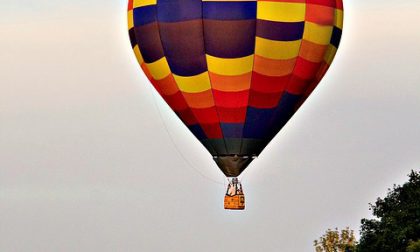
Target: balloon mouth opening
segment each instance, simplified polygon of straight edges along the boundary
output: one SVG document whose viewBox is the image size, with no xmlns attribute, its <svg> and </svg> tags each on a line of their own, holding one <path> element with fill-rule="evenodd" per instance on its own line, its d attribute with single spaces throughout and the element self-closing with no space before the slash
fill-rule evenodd
<svg viewBox="0 0 420 252">
<path fill-rule="evenodd" d="M 214 156 L 213 158 L 216 163 L 221 170 L 225 175 L 227 177 L 238 177 L 249 165 L 257 156 L 255 155 L 225 155 L 222 155 L 218 156 Z"/>
</svg>

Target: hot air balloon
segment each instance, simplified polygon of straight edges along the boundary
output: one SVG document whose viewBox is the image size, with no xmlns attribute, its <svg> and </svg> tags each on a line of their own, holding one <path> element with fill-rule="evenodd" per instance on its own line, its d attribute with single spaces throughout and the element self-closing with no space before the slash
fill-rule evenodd
<svg viewBox="0 0 420 252">
<path fill-rule="evenodd" d="M 252 0 L 248 1 L 234 0 L 128 0 L 128 26 L 131 45 L 142 69 L 154 87 L 187 127 L 211 154 L 221 171 L 230 179 L 229 187 L 225 197 L 225 209 L 245 209 L 244 199 L 241 183 L 236 179 L 263 150 L 294 114 L 319 83 L 331 64 L 340 42 L 343 24 L 343 7 L 342 0 Z"/>
</svg>

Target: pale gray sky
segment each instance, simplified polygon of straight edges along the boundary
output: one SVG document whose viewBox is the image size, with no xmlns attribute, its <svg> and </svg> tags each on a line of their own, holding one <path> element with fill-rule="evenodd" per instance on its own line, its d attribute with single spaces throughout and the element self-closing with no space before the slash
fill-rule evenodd
<svg viewBox="0 0 420 252">
<path fill-rule="evenodd" d="M 139 69 L 130 48 L 126 30 L 126 1 L 27 1 L 0 0 L 0 252 L 123 251 L 207 252 L 236 250 L 246 252 L 265 251 L 300 252 L 313 251 L 311 242 L 329 228 L 349 226 L 358 231 L 361 217 L 369 217 L 368 205 L 395 183 L 404 182 L 410 169 L 420 169 L 420 33 L 418 29 L 420 2 L 416 0 L 401 0 L 373 1 L 359 0 L 345 1 L 345 24 L 342 44 L 331 69 L 318 89 L 284 129 L 244 174 L 243 180 L 247 199 L 247 210 L 243 212 L 223 211 L 224 177 L 206 152 L 154 92 Z"/>
</svg>

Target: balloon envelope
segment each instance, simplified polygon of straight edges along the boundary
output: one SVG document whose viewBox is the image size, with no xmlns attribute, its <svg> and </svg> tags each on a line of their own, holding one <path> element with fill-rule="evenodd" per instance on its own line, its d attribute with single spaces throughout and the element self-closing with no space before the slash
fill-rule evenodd
<svg viewBox="0 0 420 252">
<path fill-rule="evenodd" d="M 184 123 L 214 157 L 215 161 L 226 176 L 236 177 L 247 167 L 254 157 L 258 155 L 293 115 L 318 84 L 328 69 L 336 53 L 341 37 L 343 21 L 343 7 L 342 0 L 297 0 L 233 1 L 177 0 L 130 0 L 128 8 L 128 22 L 131 44 L 142 69 L 156 89 Z"/>
</svg>

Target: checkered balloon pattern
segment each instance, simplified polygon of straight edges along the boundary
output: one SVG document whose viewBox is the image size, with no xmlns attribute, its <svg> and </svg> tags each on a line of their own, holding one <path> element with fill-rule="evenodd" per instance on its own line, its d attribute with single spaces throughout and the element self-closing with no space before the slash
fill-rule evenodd
<svg viewBox="0 0 420 252">
<path fill-rule="evenodd" d="M 133 50 L 145 74 L 163 98 L 190 130 L 214 156 L 257 156 L 289 120 L 318 84 L 328 69 L 336 53 L 341 38 L 343 23 L 343 7 L 342 0 L 257 0 L 251 1 L 229 0 L 129 0 L 128 17 L 129 34 Z"/>
</svg>

